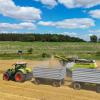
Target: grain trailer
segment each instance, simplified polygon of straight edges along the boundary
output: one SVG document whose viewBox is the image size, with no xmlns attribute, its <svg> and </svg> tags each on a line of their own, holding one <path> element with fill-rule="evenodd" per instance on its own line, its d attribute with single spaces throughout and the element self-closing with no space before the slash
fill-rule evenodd
<svg viewBox="0 0 100 100">
<path fill-rule="evenodd" d="M 33 76 L 35 79 L 35 83 L 38 84 L 39 84 L 46 81 L 50 81 L 52 84 L 52 85 L 57 87 L 62 86 L 60 85 L 64 83 L 64 79 L 66 75 L 66 68 L 64 67 L 48 68 L 50 67 L 36 67 L 34 68 L 33 69 Z"/>
<path fill-rule="evenodd" d="M 81 89 L 83 85 L 85 85 L 87 83 L 94 84 L 96 87 L 96 91 L 99 92 L 100 92 L 100 69 L 93 69 L 79 68 L 81 69 L 77 69 L 72 72 L 73 88 L 74 87 L 76 89 Z"/>
</svg>

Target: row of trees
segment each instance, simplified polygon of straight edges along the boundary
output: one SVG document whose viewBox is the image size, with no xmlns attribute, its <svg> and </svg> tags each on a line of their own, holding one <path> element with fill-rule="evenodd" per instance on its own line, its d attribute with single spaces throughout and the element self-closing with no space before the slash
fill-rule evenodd
<svg viewBox="0 0 100 100">
<path fill-rule="evenodd" d="M 15 34 L 11 33 L 13 34 L 8 33 L 10 34 L 6 34 L 2 33 L 4 34 L 0 34 L 0 41 L 16 41 L 31 42 L 35 41 L 50 42 L 86 42 L 84 40 L 76 37 L 71 37 L 67 35 L 63 35 L 53 34 Z"/>
</svg>

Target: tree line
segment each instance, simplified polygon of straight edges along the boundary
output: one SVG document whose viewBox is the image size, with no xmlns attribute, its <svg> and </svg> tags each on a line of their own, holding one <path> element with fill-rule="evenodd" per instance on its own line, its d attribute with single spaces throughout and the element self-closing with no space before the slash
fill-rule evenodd
<svg viewBox="0 0 100 100">
<path fill-rule="evenodd" d="M 15 41 L 30 42 L 38 41 L 47 42 L 84 42 L 86 41 L 77 37 L 72 37 L 67 35 L 55 34 L 34 34 L 36 33 L 32 34 L 23 34 L 25 33 L 21 34 L 17 34 L 13 33 L 15 34 L 11 33 L 7 34 L 1 33 L 0 36 L 0 41 Z"/>
</svg>

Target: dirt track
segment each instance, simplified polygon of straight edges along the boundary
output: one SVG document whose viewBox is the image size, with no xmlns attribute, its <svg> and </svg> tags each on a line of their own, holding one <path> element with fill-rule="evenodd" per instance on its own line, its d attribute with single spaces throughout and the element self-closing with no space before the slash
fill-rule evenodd
<svg viewBox="0 0 100 100">
<path fill-rule="evenodd" d="M 10 68 L 11 65 L 17 61 L 15 60 L 5 60 L 7 61 L 0 60 L 0 73 L 1 71 L 0 78 L 0 100 L 19 100 L 17 99 L 22 100 L 100 100 L 100 94 L 96 93 L 94 88 L 92 87 L 88 87 L 84 89 L 78 90 L 80 91 L 76 90 L 75 90 L 70 87 L 71 82 L 66 81 L 64 86 L 62 86 L 59 88 L 53 87 L 50 85 L 35 85 L 30 81 L 23 83 L 18 83 L 11 81 L 7 82 L 2 80 L 2 72 L 8 68 Z M 25 61 L 26 62 L 28 62 L 30 67 L 32 67 L 38 65 L 51 64 L 50 62 L 46 61 L 27 61 L 29 60 Z M 97 61 L 98 66 L 100 63 L 100 61 Z M 55 63 L 54 61 L 53 64 L 55 64 Z M 58 62 L 56 63 L 57 65 L 58 63 Z"/>
</svg>

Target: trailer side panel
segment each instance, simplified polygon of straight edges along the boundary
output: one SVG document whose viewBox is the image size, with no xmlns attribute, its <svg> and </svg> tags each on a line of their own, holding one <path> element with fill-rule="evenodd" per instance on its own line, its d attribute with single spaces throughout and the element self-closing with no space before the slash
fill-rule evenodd
<svg viewBox="0 0 100 100">
<path fill-rule="evenodd" d="M 100 70 L 94 69 L 86 69 L 80 68 L 82 69 L 78 69 L 74 71 L 73 70 L 72 77 L 73 81 L 76 82 L 82 82 L 91 83 L 100 84 Z"/>
<path fill-rule="evenodd" d="M 33 77 L 37 78 L 35 77 L 40 78 L 54 79 L 59 80 L 64 79 L 64 78 L 66 74 L 66 68 L 62 67 L 64 68 L 54 68 L 41 67 L 37 67 L 33 68 Z"/>
</svg>

